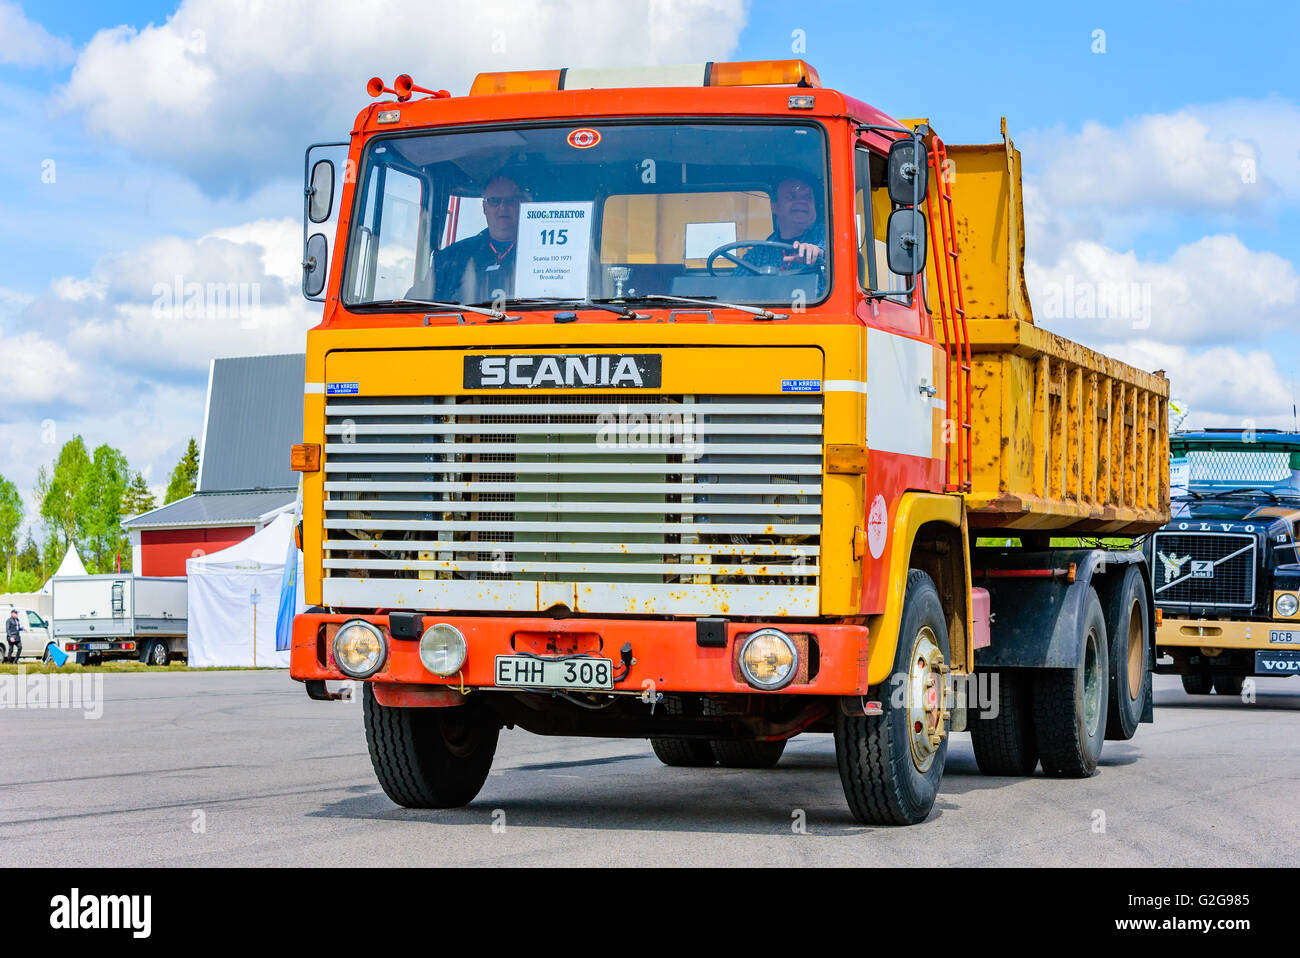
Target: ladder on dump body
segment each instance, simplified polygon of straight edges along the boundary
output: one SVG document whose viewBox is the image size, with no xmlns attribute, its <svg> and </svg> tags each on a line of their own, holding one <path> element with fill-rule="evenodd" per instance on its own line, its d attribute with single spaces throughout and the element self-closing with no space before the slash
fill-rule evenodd
<svg viewBox="0 0 1300 958">
<path fill-rule="evenodd" d="M 945 486 L 946 492 L 968 492 L 971 488 L 972 394 L 971 373 L 972 365 L 959 254 L 956 241 L 950 170 L 943 141 L 931 131 L 929 155 L 930 176 L 933 192 L 929 205 L 931 212 L 930 233 L 940 318 L 947 352 L 947 407 L 943 436 L 947 448 Z M 937 219 L 939 228 L 934 228 Z"/>
</svg>

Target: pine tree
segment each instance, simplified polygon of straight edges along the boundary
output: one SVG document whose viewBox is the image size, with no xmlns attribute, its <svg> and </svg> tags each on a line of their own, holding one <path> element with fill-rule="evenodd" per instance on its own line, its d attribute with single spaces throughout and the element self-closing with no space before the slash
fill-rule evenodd
<svg viewBox="0 0 1300 958">
<path fill-rule="evenodd" d="M 122 505 L 122 518 L 127 519 L 148 512 L 156 507 L 156 500 L 141 472 L 136 471 L 124 495 Z"/>
<path fill-rule="evenodd" d="M 191 437 L 185 453 L 171 473 L 164 501 L 164 505 L 183 498 L 194 493 L 197 484 L 199 457 L 199 451 L 195 439 Z"/>
</svg>

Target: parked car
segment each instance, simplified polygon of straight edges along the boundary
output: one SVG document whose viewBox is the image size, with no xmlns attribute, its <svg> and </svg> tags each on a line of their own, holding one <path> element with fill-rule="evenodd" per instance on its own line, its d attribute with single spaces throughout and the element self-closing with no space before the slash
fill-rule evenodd
<svg viewBox="0 0 1300 958">
<path fill-rule="evenodd" d="M 50 661 L 50 649 L 55 643 L 50 623 L 34 610 L 16 605 L 0 606 L 4 619 L 8 619 L 13 609 L 18 609 L 21 626 L 21 638 L 22 649 L 20 657 L 21 661 L 35 660 Z M 7 643 L 5 649 L 7 654 Z"/>
</svg>

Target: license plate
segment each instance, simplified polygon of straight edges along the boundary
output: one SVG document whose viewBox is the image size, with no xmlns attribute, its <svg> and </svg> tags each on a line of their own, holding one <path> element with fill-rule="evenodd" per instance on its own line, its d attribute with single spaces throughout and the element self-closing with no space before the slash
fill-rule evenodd
<svg viewBox="0 0 1300 958">
<path fill-rule="evenodd" d="M 613 689 L 612 661 L 605 658 L 586 657 L 563 659 L 547 659 L 524 656 L 497 656 L 495 660 L 495 685 L 501 686 L 588 689 Z"/>
<path fill-rule="evenodd" d="M 1269 637 L 1270 644 L 1300 645 L 1300 631 L 1280 630 L 1270 630 Z"/>
<path fill-rule="evenodd" d="M 1255 655 L 1255 675 L 1295 675 L 1300 674 L 1300 650 L 1256 650 Z"/>
<path fill-rule="evenodd" d="M 110 644 L 106 642 L 90 642 L 87 646 L 89 650 L 106 650 L 110 649 Z"/>
</svg>

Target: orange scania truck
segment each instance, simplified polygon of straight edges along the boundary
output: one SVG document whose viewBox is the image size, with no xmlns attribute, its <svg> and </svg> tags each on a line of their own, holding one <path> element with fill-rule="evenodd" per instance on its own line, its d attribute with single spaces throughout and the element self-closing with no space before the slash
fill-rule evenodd
<svg viewBox="0 0 1300 958">
<path fill-rule="evenodd" d="M 422 808 L 466 805 L 484 787 L 502 727 L 542 734 L 645 738 L 666 766 L 770 768 L 798 733 L 832 733 L 848 808 L 864 824 L 920 823 L 934 804 L 952 732 L 968 731 L 985 774 L 1089 776 L 1106 738 L 1128 739 L 1150 715 L 1155 604 L 1143 551 L 1093 549 L 1082 536 L 1139 536 L 1168 521 L 1167 379 L 1119 363 L 1035 326 L 1025 285 L 1019 154 L 1005 135 L 992 145 L 946 146 L 925 120 L 900 121 L 821 83 L 810 65 L 798 60 L 609 70 L 579 68 L 479 75 L 467 96 L 374 78 L 348 142 L 310 146 L 305 163 L 304 295 L 323 304 L 322 322 L 307 334 L 304 440 L 291 454 L 303 478 L 302 542 L 308 610 L 294 620 L 291 673 L 315 700 L 339 697 L 329 681 L 360 680 L 367 740 L 378 782 L 396 804 Z"/>
</svg>

